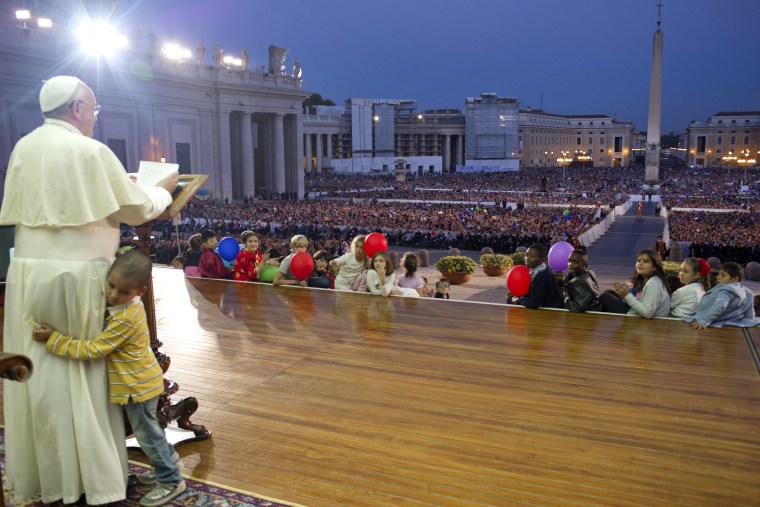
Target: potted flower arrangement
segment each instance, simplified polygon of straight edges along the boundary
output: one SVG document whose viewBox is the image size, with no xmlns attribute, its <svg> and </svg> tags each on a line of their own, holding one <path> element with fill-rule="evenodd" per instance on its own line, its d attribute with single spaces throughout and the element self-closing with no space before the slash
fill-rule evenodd
<svg viewBox="0 0 760 507">
<path fill-rule="evenodd" d="M 662 263 L 664 272 L 666 276 L 669 275 L 673 275 L 677 276 L 680 271 L 680 264 L 682 263 L 671 261 L 663 261 Z"/>
<path fill-rule="evenodd" d="M 488 276 L 502 276 L 506 274 L 508 270 L 513 264 L 511 256 L 500 254 L 483 254 L 480 258 L 480 265 L 482 266 L 484 273 Z"/>
<path fill-rule="evenodd" d="M 526 265 L 525 256 L 525 254 L 521 252 L 514 252 L 511 256 L 512 262 L 514 266 L 519 265 Z"/>
<path fill-rule="evenodd" d="M 442 276 L 448 279 L 451 285 L 462 284 L 467 282 L 471 279 L 473 274 L 477 271 L 477 265 L 475 261 L 465 256 L 457 255 L 455 256 L 447 256 L 440 259 L 435 265 L 435 269 L 441 272 Z"/>
</svg>

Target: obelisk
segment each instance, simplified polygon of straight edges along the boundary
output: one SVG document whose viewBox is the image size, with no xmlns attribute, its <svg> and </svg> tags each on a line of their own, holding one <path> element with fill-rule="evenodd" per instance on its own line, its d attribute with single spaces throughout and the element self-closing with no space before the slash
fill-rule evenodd
<svg viewBox="0 0 760 507">
<path fill-rule="evenodd" d="M 660 29 L 661 21 L 661 9 L 663 5 L 660 0 L 657 5 L 658 9 L 657 29 L 653 37 L 653 51 L 651 73 L 647 136 L 646 147 L 646 161 L 645 182 L 659 182 L 660 141 L 661 133 L 662 87 L 662 62 L 663 34 Z"/>
</svg>

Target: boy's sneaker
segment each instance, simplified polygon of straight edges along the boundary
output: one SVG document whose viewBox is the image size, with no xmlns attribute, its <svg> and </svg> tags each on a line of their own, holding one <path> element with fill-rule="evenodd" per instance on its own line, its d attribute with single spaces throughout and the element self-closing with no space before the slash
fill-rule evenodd
<svg viewBox="0 0 760 507">
<path fill-rule="evenodd" d="M 152 485 L 156 483 L 156 479 L 155 468 L 143 474 L 138 476 L 138 482 L 143 485 Z M 176 450 L 172 456 L 172 460 L 177 464 L 181 471 L 183 467 L 183 464 L 179 455 Z"/>
<path fill-rule="evenodd" d="M 151 491 L 141 498 L 139 504 L 144 507 L 154 507 L 162 505 L 182 494 L 186 489 L 186 484 L 184 480 L 182 480 L 178 483 L 174 484 L 159 484 Z"/>
</svg>

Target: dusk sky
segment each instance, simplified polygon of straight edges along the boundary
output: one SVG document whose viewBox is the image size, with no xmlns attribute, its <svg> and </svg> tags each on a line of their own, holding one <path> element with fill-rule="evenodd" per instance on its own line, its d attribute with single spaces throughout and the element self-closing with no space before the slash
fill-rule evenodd
<svg viewBox="0 0 760 507">
<path fill-rule="evenodd" d="M 178 42 L 194 50 L 199 37 L 207 46 L 206 59 L 210 64 L 212 47 L 218 40 L 228 54 L 238 55 L 247 46 L 254 67 L 266 63 L 269 44 L 291 49 L 285 62 L 289 69 L 298 56 L 303 70 L 304 88 L 342 105 L 347 98 L 417 99 L 419 109 L 463 108 L 466 97 L 488 92 L 519 99 L 521 108 L 540 108 L 543 93 L 543 110 L 559 114 L 609 114 L 635 123 L 637 129 L 646 131 L 652 46 L 657 16 L 657 0 L 333 0 L 319 2 L 311 0 L 163 0 L 121 1 L 115 17 L 126 35 L 133 24 L 140 26 L 146 47 L 148 28 L 153 27 L 161 43 Z M 662 132 L 685 130 L 691 120 L 704 121 L 717 111 L 760 110 L 760 0 L 663 0 L 662 29 L 664 35 Z"/>
</svg>

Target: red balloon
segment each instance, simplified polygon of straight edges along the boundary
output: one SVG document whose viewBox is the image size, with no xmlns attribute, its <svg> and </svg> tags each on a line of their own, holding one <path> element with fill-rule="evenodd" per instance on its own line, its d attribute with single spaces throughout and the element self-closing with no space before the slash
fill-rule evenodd
<svg viewBox="0 0 760 507">
<path fill-rule="evenodd" d="M 520 265 L 516 265 L 509 270 L 506 277 L 507 288 L 512 295 L 517 297 L 521 297 L 527 294 L 528 292 L 531 280 L 530 275 L 530 269 L 526 266 Z"/>
<path fill-rule="evenodd" d="M 386 238 L 382 234 L 378 233 L 371 233 L 366 236 L 364 243 L 364 251 L 367 256 L 371 258 L 378 252 L 384 251 L 388 251 L 388 243 Z"/>
<path fill-rule="evenodd" d="M 290 260 L 290 273 L 299 280 L 306 280 L 312 272 L 314 267 L 314 263 L 311 255 L 306 252 L 298 252 Z"/>
</svg>

